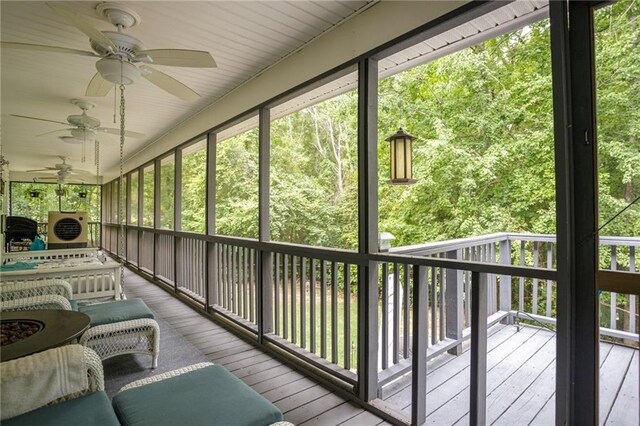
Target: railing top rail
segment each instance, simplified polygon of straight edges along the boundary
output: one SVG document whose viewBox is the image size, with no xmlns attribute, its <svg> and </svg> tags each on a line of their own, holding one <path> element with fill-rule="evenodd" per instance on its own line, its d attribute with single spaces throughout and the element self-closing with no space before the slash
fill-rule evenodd
<svg viewBox="0 0 640 426">
<path fill-rule="evenodd" d="M 557 280 L 557 271 L 553 269 L 549 269 L 501 264 L 496 264 L 441 258 L 401 255 L 368 255 L 370 260 L 374 261 L 416 265 L 430 267 L 436 267 L 448 269 L 469 271 L 473 272 L 486 273 L 505 275 L 534 278 L 546 280 Z"/>
<path fill-rule="evenodd" d="M 391 254 L 410 254 L 408 253 L 425 255 L 439 253 L 456 250 L 463 248 L 471 247 L 490 243 L 503 241 L 509 238 L 509 234 L 505 232 L 497 233 L 479 236 L 427 243 L 406 246 L 391 248 L 389 252 Z"/>
<path fill-rule="evenodd" d="M 522 233 L 502 232 L 478 236 L 443 241 L 396 247 L 390 249 L 389 254 L 401 254 L 428 255 L 447 252 L 470 247 L 510 240 L 556 243 L 556 235 L 552 234 L 542 234 Z M 600 244 L 622 246 L 640 246 L 640 237 L 614 236 L 599 236 Z"/>
</svg>

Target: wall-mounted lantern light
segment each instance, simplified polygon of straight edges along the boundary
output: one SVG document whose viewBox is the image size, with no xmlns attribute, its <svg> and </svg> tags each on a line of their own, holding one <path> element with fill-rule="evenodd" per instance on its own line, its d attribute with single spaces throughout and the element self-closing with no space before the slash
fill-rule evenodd
<svg viewBox="0 0 640 426">
<path fill-rule="evenodd" d="M 417 138 L 406 132 L 403 128 L 399 128 L 396 133 L 385 139 L 386 141 L 390 142 L 390 150 L 391 172 L 389 183 L 394 184 L 412 184 L 416 182 L 412 177 L 412 141 Z"/>
<path fill-rule="evenodd" d="M 87 192 L 79 192 L 78 194 L 79 198 L 84 199 L 86 199 L 87 195 Z"/>
<path fill-rule="evenodd" d="M 40 194 L 40 192 L 38 191 L 30 191 L 29 194 L 31 198 L 39 198 Z"/>
</svg>

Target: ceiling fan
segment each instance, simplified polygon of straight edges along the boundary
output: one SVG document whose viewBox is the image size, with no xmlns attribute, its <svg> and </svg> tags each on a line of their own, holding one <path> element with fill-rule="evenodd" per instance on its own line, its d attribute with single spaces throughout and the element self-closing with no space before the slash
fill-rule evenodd
<svg viewBox="0 0 640 426">
<path fill-rule="evenodd" d="M 79 107 L 82 111 L 81 115 L 75 114 L 69 115 L 66 122 L 59 121 L 42 118 L 12 114 L 10 114 L 14 117 L 55 123 L 67 126 L 69 128 L 56 130 L 37 135 L 37 137 L 53 134 L 70 132 L 71 136 L 68 135 L 60 136 L 60 139 L 67 143 L 76 144 L 98 140 L 100 142 L 116 142 L 111 139 L 99 133 L 118 135 L 121 129 L 100 127 L 101 123 L 99 119 L 89 116 L 86 112 L 97 104 L 83 100 L 72 99 L 71 103 Z M 125 131 L 125 136 L 136 138 L 145 138 L 144 134 L 131 131 Z"/>
<path fill-rule="evenodd" d="M 65 183 L 69 178 L 73 177 L 73 179 L 79 181 L 84 182 L 81 176 L 85 176 L 91 173 L 87 171 L 74 169 L 74 167 L 70 164 L 66 163 L 66 157 L 62 156 L 58 156 L 62 161 L 62 163 L 55 164 L 53 167 L 48 167 L 41 169 L 26 170 L 29 172 L 57 171 L 56 175 L 42 177 L 38 177 L 35 179 L 46 180 L 56 180 L 58 184 Z"/>
<path fill-rule="evenodd" d="M 140 23 L 141 19 L 137 13 L 129 7 L 118 3 L 104 2 L 97 5 L 96 10 L 118 29 L 114 31 L 99 31 L 77 13 L 46 3 L 50 8 L 72 25 L 89 37 L 93 52 L 85 51 L 63 47 L 12 42 L 1 42 L 2 47 L 65 53 L 102 58 L 96 62 L 97 72 L 91 80 L 86 90 L 86 96 L 106 96 L 115 84 L 131 85 L 141 76 L 162 89 L 183 100 L 193 101 L 201 97 L 195 91 L 177 80 L 148 65 L 152 63 L 159 65 L 186 67 L 212 68 L 217 66 L 209 52 L 183 49 L 158 49 L 146 50 L 142 42 L 136 38 L 124 33 L 123 30 Z"/>
</svg>

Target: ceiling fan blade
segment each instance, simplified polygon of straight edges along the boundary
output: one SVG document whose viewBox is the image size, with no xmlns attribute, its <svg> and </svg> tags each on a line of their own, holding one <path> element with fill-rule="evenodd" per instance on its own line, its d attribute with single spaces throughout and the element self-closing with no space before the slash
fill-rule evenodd
<svg viewBox="0 0 640 426">
<path fill-rule="evenodd" d="M 100 57 L 92 52 L 56 46 L 42 45 L 26 43 L 11 42 L 1 41 L 0 46 L 3 48 L 11 48 L 27 50 L 33 50 L 49 52 L 64 53 L 75 54 L 85 56 L 96 57 Z"/>
<path fill-rule="evenodd" d="M 38 169 L 26 170 L 26 172 L 39 172 L 44 171 L 57 170 L 57 169 L 52 167 L 48 167 L 43 169 Z"/>
<path fill-rule="evenodd" d="M 34 117 L 11 114 L 11 116 L 21 118 L 36 120 L 41 121 L 50 122 L 58 124 L 60 124 L 68 126 L 69 124 L 70 123 L 46 119 Z"/>
<path fill-rule="evenodd" d="M 97 134 L 96 136 L 96 140 L 101 143 L 113 145 L 116 145 L 118 142 L 105 134 Z M 97 130 L 100 131 L 100 129 Z"/>
<path fill-rule="evenodd" d="M 118 50 L 117 46 L 107 37 L 100 31 L 94 27 L 82 17 L 78 14 L 58 7 L 50 3 L 46 4 L 69 23 L 88 36 L 91 40 L 114 52 Z"/>
<path fill-rule="evenodd" d="M 65 133 L 71 130 L 73 130 L 73 128 L 66 128 L 68 129 L 63 129 L 47 132 L 37 135 L 36 136 L 36 137 L 40 137 L 48 135 L 61 133 Z"/>
<path fill-rule="evenodd" d="M 143 77 L 152 83 L 171 94 L 185 101 L 194 101 L 200 98 L 200 95 L 187 86 L 170 76 L 155 69 L 148 66 L 142 66 L 141 69 L 145 72 L 141 73 Z"/>
<path fill-rule="evenodd" d="M 155 49 L 151 50 L 140 51 L 136 54 L 149 55 L 152 59 L 154 64 L 159 65 L 164 65 L 182 67 L 211 68 L 217 67 L 217 65 L 210 53 L 206 51 L 202 51 L 182 49 Z"/>
<path fill-rule="evenodd" d="M 113 86 L 113 83 L 109 82 L 102 77 L 99 73 L 96 73 L 88 84 L 85 95 L 93 97 L 103 97 L 107 95 Z"/>
<path fill-rule="evenodd" d="M 98 128 L 97 131 L 109 134 L 116 135 L 120 135 L 120 130 L 115 128 Z M 139 138 L 145 138 L 146 136 L 147 135 L 141 133 L 130 131 L 125 131 L 125 135 L 126 137 Z"/>
</svg>

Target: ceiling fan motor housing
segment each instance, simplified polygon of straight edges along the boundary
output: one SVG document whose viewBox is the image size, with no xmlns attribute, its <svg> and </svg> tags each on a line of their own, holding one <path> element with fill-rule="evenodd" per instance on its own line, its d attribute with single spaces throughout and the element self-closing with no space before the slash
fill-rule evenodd
<svg viewBox="0 0 640 426">
<path fill-rule="evenodd" d="M 112 57 L 105 57 L 96 62 L 96 68 L 102 77 L 106 80 L 115 84 L 120 84 L 129 85 L 135 82 L 141 75 L 140 70 L 134 65 L 129 62 Z"/>
</svg>

